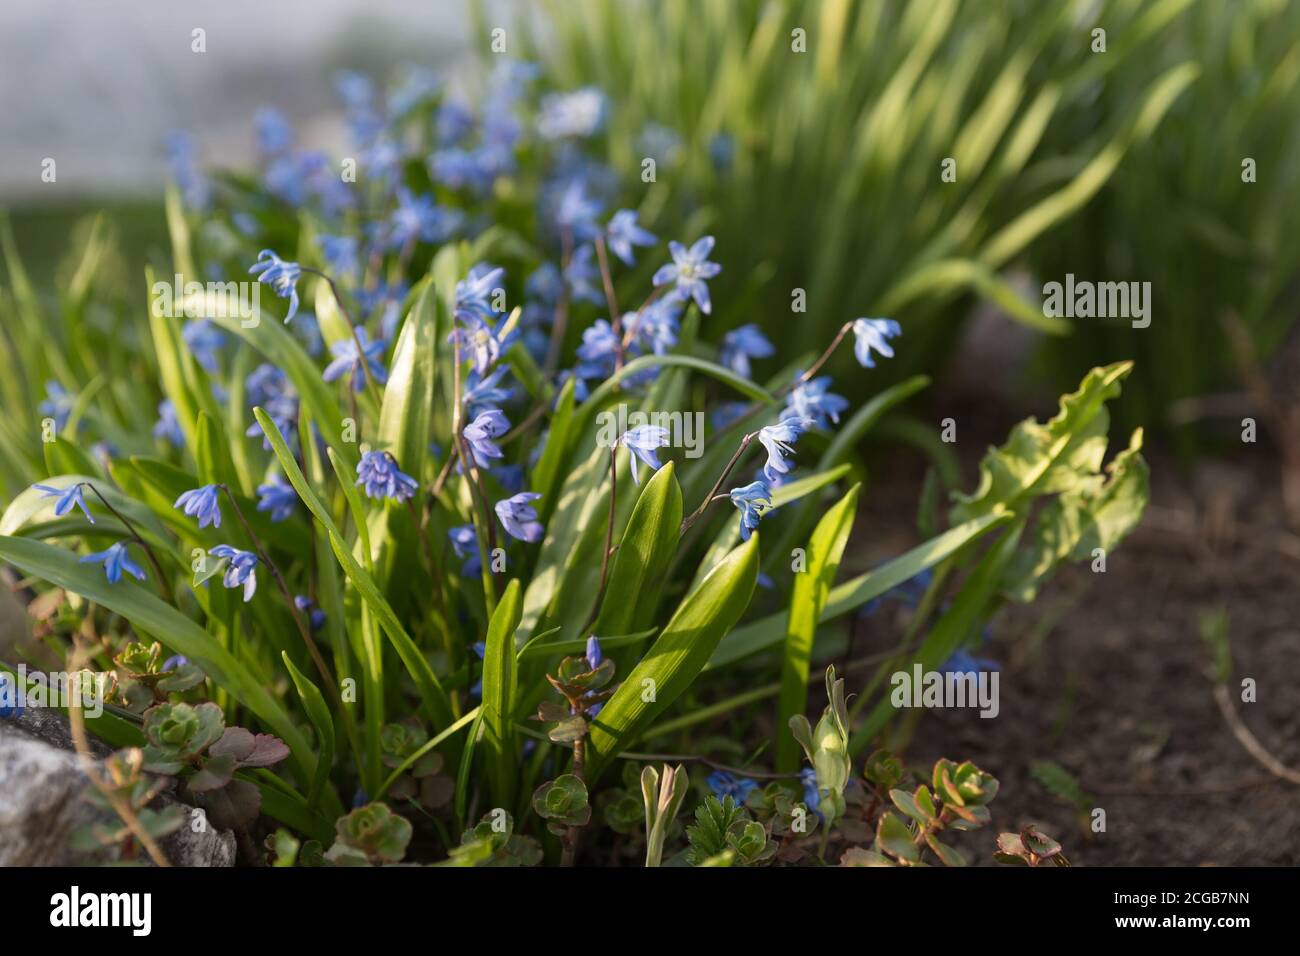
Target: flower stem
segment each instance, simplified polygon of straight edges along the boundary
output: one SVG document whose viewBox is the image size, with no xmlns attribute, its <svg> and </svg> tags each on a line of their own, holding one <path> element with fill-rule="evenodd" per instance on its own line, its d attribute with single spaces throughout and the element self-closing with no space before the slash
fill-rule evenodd
<svg viewBox="0 0 1300 956">
<path fill-rule="evenodd" d="M 140 534 L 134 524 L 112 505 L 92 482 L 80 482 L 81 485 L 90 489 L 104 506 L 122 523 L 134 540 L 145 552 L 158 578 L 160 586 L 168 603 L 175 604 L 175 598 L 168 579 L 164 574 L 159 560 L 151 547 Z"/>
<path fill-rule="evenodd" d="M 612 539 L 616 514 L 617 470 L 616 466 L 618 446 L 616 442 L 610 450 L 610 502 L 604 549 L 602 553 L 600 583 L 596 599 L 589 618 L 583 628 L 584 633 L 594 624 L 602 608 L 607 582 L 609 559 L 612 548 Z"/>
<path fill-rule="evenodd" d="M 572 237 L 568 228 L 561 228 L 561 293 L 557 303 L 549 345 L 544 368 L 544 377 L 549 380 L 558 367 L 559 360 L 567 325 L 569 300 L 568 283 L 565 277 L 570 261 L 572 249 Z"/>
<path fill-rule="evenodd" d="M 303 641 L 322 679 L 327 685 L 336 702 L 342 706 L 337 684 L 298 609 L 283 577 L 244 515 L 230 487 L 223 483 L 218 486 L 225 494 L 231 505 L 238 520 L 257 551 L 260 560 L 267 566 L 281 593 Z"/>
<path fill-rule="evenodd" d="M 741 440 L 734 454 L 719 476 L 717 480 L 697 509 L 684 519 L 679 529 L 679 536 L 683 534 L 700 518 L 711 503 L 722 498 L 719 494 L 719 490 L 747 448 L 758 433 L 752 432 L 746 434 Z"/>
<path fill-rule="evenodd" d="M 603 234 L 598 234 L 595 240 L 595 245 L 600 268 L 605 295 L 610 314 L 611 327 L 617 342 L 615 352 L 615 370 L 620 370 L 624 363 L 624 353 L 625 345 L 623 341 L 621 315 L 614 290 L 604 238 Z"/>
</svg>

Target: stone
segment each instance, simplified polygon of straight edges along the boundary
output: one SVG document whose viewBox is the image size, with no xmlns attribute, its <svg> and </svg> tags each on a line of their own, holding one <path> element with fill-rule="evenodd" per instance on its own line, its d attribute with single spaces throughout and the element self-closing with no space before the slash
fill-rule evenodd
<svg viewBox="0 0 1300 956">
<path fill-rule="evenodd" d="M 99 820 L 111 822 L 113 818 L 89 802 L 84 795 L 92 787 L 72 746 L 70 729 L 65 718 L 54 710 L 29 708 L 18 717 L 0 718 L 0 866 L 81 866 L 109 862 L 108 855 L 73 849 L 71 836 L 80 826 Z M 163 854 L 175 866 L 234 866 L 237 842 L 233 833 L 208 825 L 198 832 L 185 825 L 159 842 Z M 156 798 L 155 809 L 179 804 L 189 820 L 192 809 L 165 792 Z M 110 748 L 91 737 L 91 751 L 99 760 L 111 753 Z"/>
</svg>

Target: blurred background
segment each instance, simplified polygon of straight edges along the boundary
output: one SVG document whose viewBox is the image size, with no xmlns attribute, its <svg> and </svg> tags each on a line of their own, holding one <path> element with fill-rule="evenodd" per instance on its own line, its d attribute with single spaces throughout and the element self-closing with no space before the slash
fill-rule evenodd
<svg viewBox="0 0 1300 956">
<path fill-rule="evenodd" d="M 657 180 L 635 194 L 661 234 L 714 233 L 729 263 L 717 285 L 719 328 L 757 320 L 784 348 L 810 349 L 848 316 L 888 314 L 905 322 L 910 346 L 884 373 L 897 378 L 925 370 L 960 392 L 1045 396 L 1093 365 L 1126 357 L 1139 361 L 1121 417 L 1155 432 L 1183 457 L 1237 440 L 1249 379 L 1282 388 L 1292 376 L 1269 371 L 1292 337 L 1300 266 L 1300 4 L 1279 0 L 1234 3 L 1146 0 L 860 2 L 776 0 L 567 0 L 529 4 L 456 0 L 327 0 L 186 5 L 60 0 L 0 7 L 0 204 L 9 209 L 28 268 L 43 287 L 76 260 L 88 211 L 105 209 L 124 268 L 103 278 L 138 292 L 139 265 L 164 235 L 161 205 L 168 133 L 189 131 L 204 167 L 247 168 L 254 153 L 253 112 L 271 104 L 292 122 L 303 142 L 337 156 L 347 133 L 331 78 L 346 68 L 389 80 L 407 65 L 432 66 L 451 86 L 472 88 L 488 63 L 490 30 L 507 27 L 507 54 L 539 62 L 550 88 L 598 87 L 610 100 L 602 147 L 624 181 L 637 184 L 645 156 L 657 158 Z M 1152 283 L 1153 325 L 1136 331 L 1122 320 L 1051 321 L 1041 314 L 1041 284 L 1071 272 L 1080 279 Z M 40 181 L 41 160 L 57 159 L 57 183 Z M 1288 429 L 1273 414 L 1269 439 L 1282 443 Z M 955 159 L 956 182 L 939 182 L 944 160 Z M 205 30 L 206 53 L 192 52 L 193 29 Z M 795 289 L 806 292 L 807 312 L 791 313 Z M 1254 183 L 1241 182 L 1244 160 L 1254 160 Z"/>
</svg>

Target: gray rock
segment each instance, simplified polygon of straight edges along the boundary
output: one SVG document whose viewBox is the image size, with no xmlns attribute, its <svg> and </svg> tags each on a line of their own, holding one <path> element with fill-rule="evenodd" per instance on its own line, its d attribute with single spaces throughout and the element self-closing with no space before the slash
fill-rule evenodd
<svg viewBox="0 0 1300 956">
<path fill-rule="evenodd" d="M 113 819 L 84 798 L 91 786 L 72 747 L 70 730 L 64 717 L 53 710 L 32 708 L 17 718 L 0 719 L 0 866 L 36 866 L 85 865 L 107 862 L 106 858 L 72 848 L 71 835 L 83 825 L 100 820 L 110 823 Z M 196 833 L 187 824 L 160 841 L 160 850 L 174 866 L 233 866 L 237 852 L 234 833 L 209 826 Z M 187 820 L 192 809 L 165 793 L 158 796 L 155 808 L 177 804 L 185 810 Z M 91 750 L 101 760 L 112 750 L 92 737 Z"/>
</svg>

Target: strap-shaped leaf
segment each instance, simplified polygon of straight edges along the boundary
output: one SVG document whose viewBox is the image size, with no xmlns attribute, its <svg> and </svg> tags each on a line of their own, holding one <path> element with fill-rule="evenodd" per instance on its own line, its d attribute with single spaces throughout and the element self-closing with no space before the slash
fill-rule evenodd
<svg viewBox="0 0 1300 956">
<path fill-rule="evenodd" d="M 668 462 L 655 473 L 638 497 L 614 560 L 595 632 L 600 635 L 629 633 L 648 625 L 659 597 L 667 568 L 677 548 L 683 508 L 682 494 L 675 477 L 673 462 Z"/>
<path fill-rule="evenodd" d="M 843 498 L 824 515 L 815 528 L 807 546 L 805 569 L 795 574 L 782 667 L 777 728 L 788 726 L 791 716 L 803 714 L 806 709 L 809 669 L 815 634 L 853 524 L 860 485 L 856 483 Z M 794 772 L 800 764 L 799 750 L 794 737 L 783 733 L 778 735 L 776 765 L 779 772 Z"/>
<path fill-rule="evenodd" d="M 934 566 L 992 529 L 1011 520 L 1011 514 L 1003 513 L 982 517 L 953 528 L 913 549 L 884 565 L 833 588 L 819 620 L 823 623 L 849 612 L 910 579 L 923 570 Z M 721 667 L 779 644 L 785 638 L 787 621 L 785 613 L 777 613 L 745 625 L 725 637 L 709 661 L 708 670 Z"/>
<path fill-rule="evenodd" d="M 265 432 L 286 475 L 304 503 L 325 529 L 335 556 L 389 638 L 420 693 L 428 716 L 435 726 L 444 727 L 451 723 L 451 707 L 445 692 L 432 668 L 379 590 L 372 576 L 358 563 L 326 507 L 307 482 L 275 423 L 263 409 L 259 407 L 254 409 L 254 414 Z"/>
<path fill-rule="evenodd" d="M 440 318 L 437 294 L 431 280 L 425 279 L 416 289 L 417 296 L 399 335 L 391 363 L 389 379 L 384 388 L 377 435 L 377 447 L 394 455 L 405 472 L 420 478 L 429 447 L 430 413 L 434 400 Z"/>
<path fill-rule="evenodd" d="M 336 741 L 333 720 L 321 690 L 295 666 L 287 653 L 282 652 L 281 656 L 302 702 L 304 708 L 316 731 L 320 750 L 315 774 L 311 782 L 307 800 L 309 807 L 315 810 L 328 782 L 329 773 L 333 766 L 336 749 Z M 337 794 L 331 788 L 329 792 L 330 812 L 334 815 L 342 815 L 343 809 Z"/>
<path fill-rule="evenodd" d="M 486 756 L 489 791 L 494 806 L 513 807 L 515 783 L 518 777 L 515 748 L 513 712 L 517 685 L 517 663 L 515 637 L 521 614 L 521 589 L 518 579 L 511 579 L 496 608 L 488 625 L 484 657 L 482 686 L 483 744 Z"/>
<path fill-rule="evenodd" d="M 758 573 L 758 533 L 730 553 L 682 603 L 643 659 L 632 670 L 593 723 L 588 752 L 590 779 L 595 780 L 611 758 L 627 746 L 695 680 L 724 634 L 732 628 L 750 602 Z"/>
</svg>

